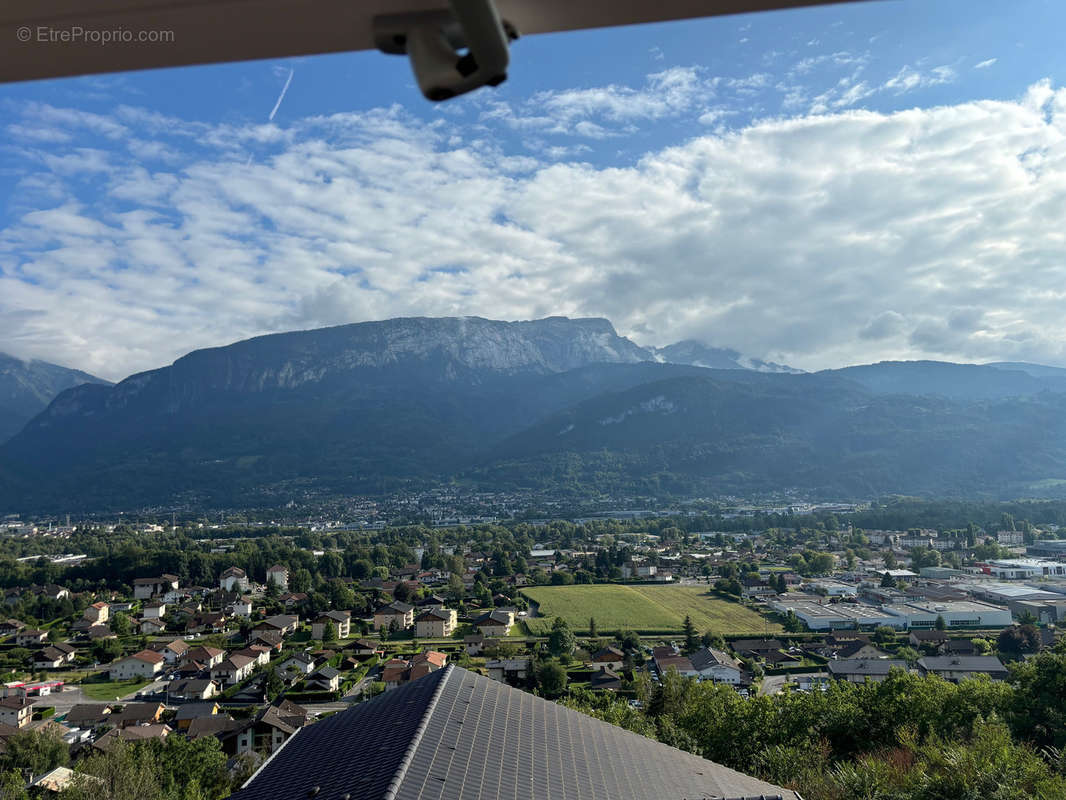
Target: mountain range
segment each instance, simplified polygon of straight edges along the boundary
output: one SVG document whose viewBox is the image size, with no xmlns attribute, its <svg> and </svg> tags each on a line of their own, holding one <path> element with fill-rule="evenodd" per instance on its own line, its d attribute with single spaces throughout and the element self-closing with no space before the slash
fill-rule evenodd
<svg viewBox="0 0 1066 800">
<path fill-rule="evenodd" d="M 136 374 L 114 385 L 91 381 L 65 390 L 0 448 L 0 510 L 99 510 L 150 505 L 274 505 L 312 493 L 383 493 L 445 481 L 488 490 L 530 489 L 572 496 L 606 492 L 668 496 L 791 490 L 840 499 L 890 493 L 968 496 L 1057 495 L 1066 481 L 1066 370 L 1027 364 L 966 365 L 935 362 L 891 362 L 808 374 L 689 341 L 654 350 L 619 336 L 608 320 L 552 318 L 523 322 L 502 322 L 476 318 L 408 318 L 265 336 L 191 353 L 167 367 Z"/>
<path fill-rule="evenodd" d="M 63 390 L 85 383 L 107 384 L 103 380 L 87 373 L 37 360 L 23 361 L 0 351 L 0 442 L 14 435 L 31 419 L 44 410 L 53 399 Z"/>
</svg>

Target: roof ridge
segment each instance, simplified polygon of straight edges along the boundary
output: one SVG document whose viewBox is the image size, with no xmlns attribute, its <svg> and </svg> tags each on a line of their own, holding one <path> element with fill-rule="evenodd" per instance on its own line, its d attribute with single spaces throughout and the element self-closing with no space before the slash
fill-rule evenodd
<svg viewBox="0 0 1066 800">
<path fill-rule="evenodd" d="M 438 683 L 430 700 L 400 762 L 396 772 L 384 795 L 383 800 L 395 800 L 399 788 L 406 775 L 407 770 L 420 743 L 423 735 L 445 685 L 452 674 L 454 665 L 450 664 L 444 668 L 444 675 Z"/>
</svg>

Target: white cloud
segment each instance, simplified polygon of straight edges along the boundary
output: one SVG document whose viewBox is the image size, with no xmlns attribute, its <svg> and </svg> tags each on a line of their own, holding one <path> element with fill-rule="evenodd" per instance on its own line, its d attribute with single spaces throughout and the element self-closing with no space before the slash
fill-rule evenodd
<svg viewBox="0 0 1066 800">
<path fill-rule="evenodd" d="M 986 69 L 994 65 L 998 60 L 997 58 L 989 58 L 991 59 L 984 60 L 974 65 L 973 69 Z"/>
<path fill-rule="evenodd" d="M 0 233 L 0 349 L 79 366 L 113 378 L 168 362 L 188 350 L 260 333 L 408 314 L 473 314 L 514 320 L 552 314 L 603 315 L 649 344 L 695 337 L 733 346 L 746 353 L 811 368 L 887 358 L 1022 359 L 1066 363 L 1061 311 L 1066 293 L 1066 239 L 1060 225 L 1066 205 L 1066 90 L 1038 83 L 1018 101 L 982 101 L 886 114 L 857 110 L 761 121 L 711 132 L 613 168 L 567 160 L 587 153 L 541 143 L 537 160 L 504 151 L 483 128 L 508 123 L 507 118 L 424 123 L 395 108 L 304 119 L 282 126 L 208 126 L 182 151 L 180 131 L 163 141 L 181 156 L 180 169 L 135 158 L 123 138 L 91 155 L 39 142 L 17 178 L 35 202 Z M 573 95 L 558 108 L 577 109 L 567 123 L 605 125 L 622 111 L 598 95 Z M 125 111 L 126 140 L 157 141 L 154 117 Z M 65 182 L 76 178 L 92 185 L 92 203 L 80 200 Z M 233 142 L 256 148 L 256 163 L 246 167 Z M 84 125 L 75 114 L 57 123 L 63 131 Z"/>
<path fill-rule="evenodd" d="M 958 76 L 952 67 L 946 65 L 938 66 L 925 73 L 908 65 L 904 65 L 897 74 L 885 82 L 881 88 L 899 94 L 915 90 L 954 82 Z"/>
</svg>

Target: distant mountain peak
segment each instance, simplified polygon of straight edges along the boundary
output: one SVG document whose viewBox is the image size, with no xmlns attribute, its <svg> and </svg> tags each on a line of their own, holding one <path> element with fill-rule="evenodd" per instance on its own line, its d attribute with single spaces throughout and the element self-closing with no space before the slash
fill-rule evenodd
<svg viewBox="0 0 1066 800">
<path fill-rule="evenodd" d="M 693 339 L 686 339 L 673 344 L 658 348 L 649 348 L 658 362 L 683 364 L 713 369 L 741 369 L 761 372 L 799 374 L 803 371 L 791 367 L 746 356 L 734 349 L 714 347 Z"/>
<path fill-rule="evenodd" d="M 86 383 L 104 384 L 108 382 L 87 373 L 36 359 L 23 359 L 0 351 L 0 443 L 15 434 L 31 419 L 46 408 L 53 399 L 64 390 Z"/>
</svg>

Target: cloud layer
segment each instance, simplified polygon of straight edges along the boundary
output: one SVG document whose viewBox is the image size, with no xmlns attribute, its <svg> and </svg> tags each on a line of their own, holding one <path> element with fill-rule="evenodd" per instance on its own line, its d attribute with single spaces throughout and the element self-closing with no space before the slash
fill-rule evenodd
<svg viewBox="0 0 1066 800">
<path fill-rule="evenodd" d="M 606 87 L 545 94 L 520 107 L 489 102 L 475 120 L 446 114 L 429 123 L 396 108 L 303 119 L 291 124 L 201 124 L 124 106 L 108 116 L 36 104 L 20 108 L 6 129 L 18 162 L 10 225 L 0 232 L 0 350 L 57 361 L 113 378 L 168 362 L 188 351 L 261 333 L 404 315 L 474 314 L 508 320 L 557 314 L 606 316 L 641 343 L 662 344 L 689 337 L 809 369 L 887 358 L 1024 359 L 1066 364 L 1062 311 L 1066 285 L 1066 92 L 1041 81 L 1015 101 L 984 101 L 887 113 L 845 109 L 866 92 L 897 92 L 952 79 L 948 71 L 903 69 L 887 82 L 867 85 L 855 78 L 796 116 L 761 119 L 731 128 L 719 124 L 729 113 L 714 110 L 715 91 L 744 92 L 744 85 L 711 84 L 698 70 L 675 68 L 651 75 L 641 87 Z M 580 162 L 580 151 L 505 150 L 487 134 L 494 126 L 564 131 L 573 143 L 613 135 L 637 120 L 680 116 L 705 119 L 698 137 L 609 168 Z"/>
</svg>

